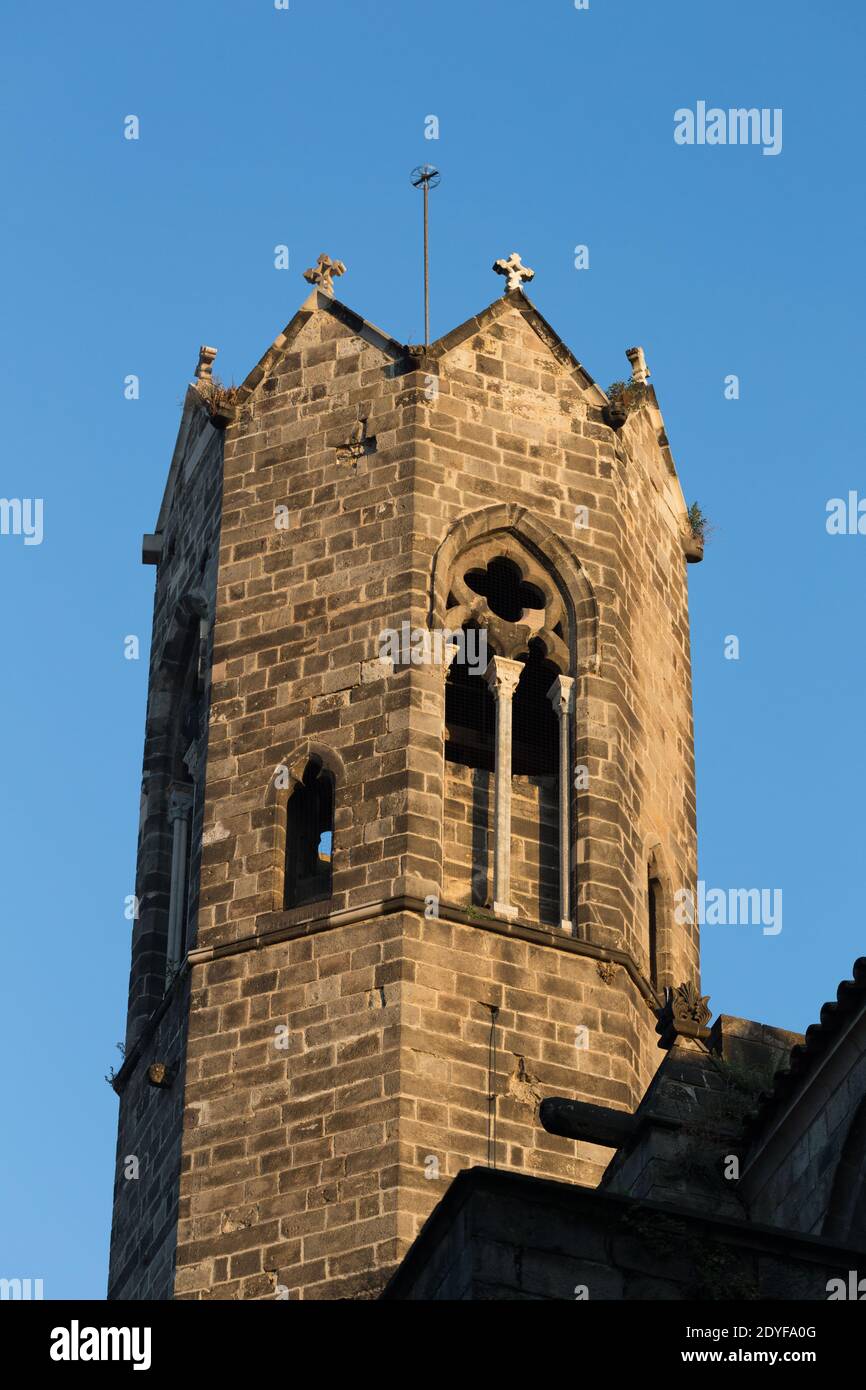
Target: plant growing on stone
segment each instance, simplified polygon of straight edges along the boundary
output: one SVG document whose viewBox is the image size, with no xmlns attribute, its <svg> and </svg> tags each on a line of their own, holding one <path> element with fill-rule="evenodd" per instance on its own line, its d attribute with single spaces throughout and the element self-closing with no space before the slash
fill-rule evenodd
<svg viewBox="0 0 866 1390">
<path fill-rule="evenodd" d="M 680 1145 L 676 1160 L 667 1164 L 668 1176 L 673 1185 L 684 1182 L 712 1197 L 713 1192 L 731 1194 L 739 1201 L 739 1195 L 725 1175 L 726 1160 L 739 1149 L 744 1120 L 755 1107 L 761 1093 L 770 1089 L 774 1074 L 773 1065 L 757 1066 L 729 1060 L 714 1054 L 711 1060 L 719 1085 L 712 1086 L 700 1119 L 686 1118 L 682 1124 Z"/>
<path fill-rule="evenodd" d="M 474 919 L 496 921 L 497 919 L 494 913 L 488 910 L 477 907 L 471 904 L 467 910 L 467 917 Z"/>
<path fill-rule="evenodd" d="M 648 389 L 647 384 L 631 380 L 626 382 L 619 380 L 613 382 L 609 387 L 607 393 L 609 400 L 630 411 L 639 407 L 647 397 Z"/>
<path fill-rule="evenodd" d="M 200 380 L 197 386 L 198 392 L 211 416 L 235 405 L 238 398 L 238 389 L 235 385 L 225 386 L 216 376 L 208 379 Z"/>
<path fill-rule="evenodd" d="M 769 1062 L 762 1066 L 741 1063 L 714 1055 L 712 1059 L 715 1070 L 723 1081 L 726 1106 L 726 1112 L 731 1118 L 742 1119 L 754 1108 L 761 1094 L 771 1090 L 776 1072 L 776 1063 Z"/>
<path fill-rule="evenodd" d="M 622 1217 L 622 1228 L 637 1238 L 662 1264 L 678 1263 L 690 1269 L 690 1276 L 684 1286 L 685 1293 L 698 1300 L 733 1299 L 752 1300 L 758 1298 L 759 1291 L 749 1259 L 716 1241 L 708 1241 L 680 1218 L 657 1211 L 648 1211 L 638 1205 Z"/>
<path fill-rule="evenodd" d="M 703 544 L 708 539 L 713 529 L 708 518 L 697 502 L 693 502 L 688 510 L 687 517 L 692 536 Z"/>
<path fill-rule="evenodd" d="M 107 1083 L 113 1087 L 118 1074 L 112 1065 L 104 1078 Z M 114 1045 L 120 1054 L 121 1058 L 125 1059 L 126 1053 L 126 1046 L 123 1042 L 118 1042 Z"/>
</svg>

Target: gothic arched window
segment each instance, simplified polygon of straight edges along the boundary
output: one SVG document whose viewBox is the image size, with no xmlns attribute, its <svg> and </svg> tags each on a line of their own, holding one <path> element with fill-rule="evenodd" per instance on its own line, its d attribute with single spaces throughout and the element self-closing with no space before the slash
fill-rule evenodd
<svg viewBox="0 0 866 1390">
<path fill-rule="evenodd" d="M 300 781 L 288 799 L 286 810 L 286 849 L 283 906 L 287 909 L 330 897 L 332 889 L 332 848 L 334 821 L 334 783 L 332 775 L 317 758 L 311 758 Z"/>
<path fill-rule="evenodd" d="M 447 616 L 451 629 L 458 627 L 480 640 L 469 650 L 486 652 L 483 661 L 472 666 L 459 653 L 452 665 L 446 686 L 446 760 L 489 771 L 494 769 L 495 704 L 483 672 L 491 655 L 500 654 L 522 661 L 524 668 L 513 702 L 513 775 L 555 774 L 558 770 L 557 721 L 547 694 L 553 681 L 568 665 L 567 651 L 562 640 L 562 604 L 549 579 L 537 565 L 531 565 L 532 580 L 525 578 L 518 560 L 500 552 L 493 541 L 489 541 L 469 553 L 454 575 L 454 590 L 449 597 Z M 556 653 L 559 666 L 549 659 L 550 652 Z"/>
<path fill-rule="evenodd" d="M 458 643 L 445 686 L 445 761 L 474 770 L 469 778 L 455 769 L 446 773 L 447 791 L 455 806 L 454 820 L 447 833 L 446 874 L 471 879 L 471 901 L 489 901 L 495 914 L 512 918 L 519 911 L 531 920 L 568 926 L 570 919 L 570 738 L 567 721 L 572 707 L 567 600 L 543 559 L 510 535 L 482 536 L 458 555 L 450 567 L 444 614 L 446 628 L 478 641 Z M 518 906 L 509 901 L 512 882 Z"/>
</svg>

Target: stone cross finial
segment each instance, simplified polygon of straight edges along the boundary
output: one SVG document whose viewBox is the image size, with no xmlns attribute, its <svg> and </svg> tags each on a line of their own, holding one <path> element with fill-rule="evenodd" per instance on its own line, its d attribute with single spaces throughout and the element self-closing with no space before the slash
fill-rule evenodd
<svg viewBox="0 0 866 1390">
<path fill-rule="evenodd" d="M 316 285 L 322 292 L 334 297 L 333 276 L 342 276 L 346 271 L 346 265 L 339 260 L 335 260 L 323 253 L 318 258 L 316 267 L 304 271 L 304 278 L 310 283 Z"/>
<path fill-rule="evenodd" d="M 507 277 L 505 293 L 521 288 L 523 282 L 527 282 L 533 279 L 535 271 L 523 265 L 519 254 L 515 252 L 507 259 L 500 259 L 494 262 L 493 268 L 496 273 Z"/>
<path fill-rule="evenodd" d="M 199 381 L 211 381 L 213 365 L 218 352 L 217 348 L 205 345 L 201 345 L 199 351 L 199 357 L 197 366 L 195 372 L 195 378 Z"/>
<path fill-rule="evenodd" d="M 643 348 L 636 346 L 626 350 L 626 355 L 632 366 L 632 381 L 644 386 L 651 374 L 647 366 Z"/>
</svg>

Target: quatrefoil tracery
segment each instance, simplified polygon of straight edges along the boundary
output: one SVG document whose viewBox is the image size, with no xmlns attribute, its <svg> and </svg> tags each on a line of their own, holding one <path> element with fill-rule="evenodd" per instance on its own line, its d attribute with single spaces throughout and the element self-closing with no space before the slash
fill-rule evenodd
<svg viewBox="0 0 866 1390">
<path fill-rule="evenodd" d="M 568 645 L 555 629 L 565 630 L 566 614 L 562 597 L 546 570 L 525 551 L 504 538 L 490 537 L 467 548 L 454 564 L 450 590 L 455 603 L 447 609 L 447 624 L 450 629 L 457 630 L 468 624 L 487 629 L 497 654 L 513 659 L 525 654 L 533 640 L 538 642 L 547 658 L 565 674 L 569 671 Z M 497 600 L 495 579 L 498 567 L 501 580 L 505 564 L 514 567 L 520 577 L 514 591 L 519 616 L 514 621 L 494 611 Z M 477 588 L 486 588 L 487 593 L 478 593 Z M 539 600 L 542 606 L 530 606 Z"/>
</svg>

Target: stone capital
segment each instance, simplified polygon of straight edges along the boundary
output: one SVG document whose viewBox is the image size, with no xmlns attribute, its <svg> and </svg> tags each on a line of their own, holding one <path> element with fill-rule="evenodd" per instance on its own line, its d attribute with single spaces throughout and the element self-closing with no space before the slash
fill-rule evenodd
<svg viewBox="0 0 866 1390">
<path fill-rule="evenodd" d="M 201 754 L 198 740 L 193 740 L 183 755 L 182 760 L 191 777 L 195 779 L 198 770 Z"/>
<path fill-rule="evenodd" d="M 522 662 L 499 656 L 493 656 L 483 674 L 496 700 L 503 699 L 510 701 L 520 679 L 525 666 Z"/>
<path fill-rule="evenodd" d="M 571 715 L 574 705 L 574 678 L 560 675 L 554 681 L 547 693 L 547 697 L 554 709 L 558 715 Z"/>
<path fill-rule="evenodd" d="M 168 802 L 168 822 L 173 823 L 177 820 L 189 820 L 191 814 L 193 802 L 193 788 L 182 784 L 175 784 L 170 788 Z"/>
</svg>

